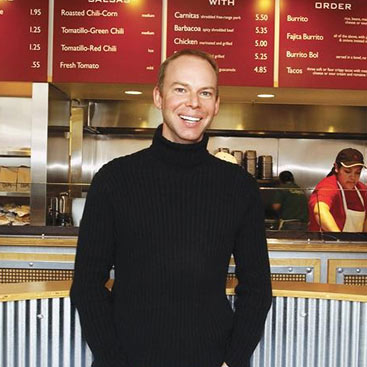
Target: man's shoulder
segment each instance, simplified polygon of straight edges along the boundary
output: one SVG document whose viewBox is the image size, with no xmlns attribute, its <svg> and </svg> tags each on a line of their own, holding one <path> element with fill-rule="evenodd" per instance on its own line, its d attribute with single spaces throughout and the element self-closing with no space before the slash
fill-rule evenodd
<svg viewBox="0 0 367 367">
<path fill-rule="evenodd" d="M 212 166 L 214 169 L 217 184 L 222 186 L 228 190 L 236 192 L 239 195 L 243 195 L 247 196 L 252 193 L 255 193 L 258 189 L 258 185 L 255 178 L 243 169 L 240 165 L 225 161 L 218 158 L 213 155 L 211 159 Z"/>
<path fill-rule="evenodd" d="M 118 157 L 113 159 L 106 163 L 101 167 L 100 171 L 105 172 L 112 172 L 117 169 L 123 169 L 140 162 L 141 161 L 145 159 L 148 148 L 145 149 L 141 150 L 127 155 Z"/>
<path fill-rule="evenodd" d="M 245 182 L 256 182 L 250 174 L 245 171 L 242 167 L 237 164 L 226 161 L 222 159 L 218 158 L 213 155 L 210 155 L 212 164 L 215 169 L 219 171 L 228 178 L 239 180 Z"/>
<path fill-rule="evenodd" d="M 128 155 L 118 157 L 113 159 L 102 165 L 96 173 L 93 180 L 105 180 L 110 178 L 113 179 L 119 179 L 122 177 L 127 175 L 129 171 L 133 170 L 142 165 L 145 160 L 147 148 Z"/>
</svg>

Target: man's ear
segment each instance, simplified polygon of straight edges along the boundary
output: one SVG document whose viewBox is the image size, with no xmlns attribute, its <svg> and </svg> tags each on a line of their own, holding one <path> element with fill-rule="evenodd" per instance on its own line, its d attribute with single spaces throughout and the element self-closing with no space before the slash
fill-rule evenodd
<svg viewBox="0 0 367 367">
<path fill-rule="evenodd" d="M 155 88 L 153 90 L 153 101 L 155 106 L 160 110 L 162 109 L 162 98 L 161 93 L 158 87 L 159 86 L 155 86 Z"/>
<path fill-rule="evenodd" d="M 216 99 L 215 107 L 214 116 L 215 116 L 217 115 L 219 111 L 220 102 L 220 98 L 219 95 Z"/>
<path fill-rule="evenodd" d="M 338 167 L 337 163 L 334 163 L 334 170 L 337 174 L 338 172 Z"/>
</svg>

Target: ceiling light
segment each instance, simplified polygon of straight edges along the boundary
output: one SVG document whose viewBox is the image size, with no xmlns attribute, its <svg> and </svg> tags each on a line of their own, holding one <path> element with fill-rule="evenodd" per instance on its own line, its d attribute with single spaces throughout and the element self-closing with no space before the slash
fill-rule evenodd
<svg viewBox="0 0 367 367">
<path fill-rule="evenodd" d="M 131 95 L 141 95 L 142 93 L 142 91 L 134 90 L 128 90 L 123 92 L 126 94 Z"/>
<path fill-rule="evenodd" d="M 263 93 L 265 94 L 258 94 L 257 97 L 262 98 L 273 98 L 276 96 L 273 94 L 267 94 Z"/>
</svg>

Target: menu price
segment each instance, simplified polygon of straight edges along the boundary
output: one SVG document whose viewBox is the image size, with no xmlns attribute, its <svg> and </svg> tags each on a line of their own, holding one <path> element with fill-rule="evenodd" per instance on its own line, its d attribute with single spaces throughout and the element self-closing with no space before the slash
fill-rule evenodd
<svg viewBox="0 0 367 367">
<path fill-rule="evenodd" d="M 198 48 L 210 53 L 216 60 L 219 66 L 219 81 L 221 85 L 273 86 L 274 22 L 274 0 L 250 0 L 246 1 L 232 0 L 188 0 L 184 1 L 178 0 L 168 0 L 167 35 L 167 54 L 169 55 L 184 48 Z"/>
<path fill-rule="evenodd" d="M 48 0 L 0 0 L 0 34 L 3 34 L 0 38 L 0 62 L 1 66 L 0 71 L 0 81 L 37 81 L 42 82 L 47 81 L 48 24 Z"/>
<path fill-rule="evenodd" d="M 365 0 L 349 0 L 345 2 L 322 2 L 311 0 L 294 1 L 290 0 L 282 0 L 280 11 L 280 32 L 279 87 L 298 87 L 356 89 L 367 89 L 367 9 Z"/>
<path fill-rule="evenodd" d="M 95 82 L 118 83 L 153 83 L 156 79 L 161 56 L 161 0 L 75 0 L 69 3 L 62 0 L 55 0 L 54 28 L 53 69 L 53 82 Z"/>
</svg>

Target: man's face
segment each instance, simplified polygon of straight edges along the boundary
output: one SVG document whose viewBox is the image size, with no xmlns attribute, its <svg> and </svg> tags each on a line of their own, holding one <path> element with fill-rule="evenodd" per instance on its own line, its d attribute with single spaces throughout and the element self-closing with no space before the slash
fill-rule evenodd
<svg viewBox="0 0 367 367">
<path fill-rule="evenodd" d="M 216 96 L 217 92 L 217 78 L 215 72 L 208 61 L 195 56 L 185 55 L 178 58 L 170 62 L 166 69 L 162 90 L 161 92 L 156 86 L 153 92 L 154 105 L 162 111 L 163 119 L 163 129 L 162 134 L 166 139 L 176 143 L 187 144 L 199 142 L 202 138 L 205 130 L 218 112 L 219 108 L 219 97 Z"/>
<path fill-rule="evenodd" d="M 356 185 L 360 178 L 362 167 L 360 166 L 356 166 L 354 167 L 349 167 L 351 168 L 343 167 L 337 168 L 337 166 L 335 170 L 337 175 L 337 178 L 339 182 L 343 188 L 349 190 L 353 189 L 355 185 Z"/>
</svg>

